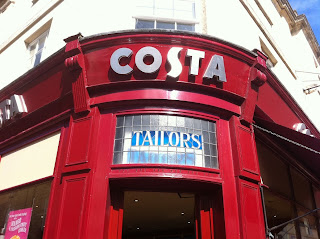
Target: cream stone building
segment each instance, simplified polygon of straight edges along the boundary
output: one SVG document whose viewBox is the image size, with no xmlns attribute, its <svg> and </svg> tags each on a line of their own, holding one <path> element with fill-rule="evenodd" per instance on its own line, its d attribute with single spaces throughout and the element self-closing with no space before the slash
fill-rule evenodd
<svg viewBox="0 0 320 239">
<path fill-rule="evenodd" d="M 1 68 L 0 87 L 3 88 L 64 46 L 63 39 L 80 32 L 84 37 L 105 32 L 149 27 L 160 28 L 189 30 L 197 33 L 210 35 L 236 44 L 250 50 L 256 49 L 260 50 L 267 55 L 270 68 L 316 126 L 320 130 L 320 120 L 319 113 L 316 109 L 319 100 L 320 70 L 319 64 L 320 58 L 320 52 L 319 45 L 305 16 L 297 14 L 287 0 L 226 0 L 222 1 L 204 0 L 195 0 L 177 1 L 173 4 L 171 0 L 160 1 L 144 0 L 123 0 L 113 1 L 91 0 L 90 5 L 86 1 L 66 0 L 38 0 L 22 1 L 0 0 L 0 62 Z"/>
</svg>

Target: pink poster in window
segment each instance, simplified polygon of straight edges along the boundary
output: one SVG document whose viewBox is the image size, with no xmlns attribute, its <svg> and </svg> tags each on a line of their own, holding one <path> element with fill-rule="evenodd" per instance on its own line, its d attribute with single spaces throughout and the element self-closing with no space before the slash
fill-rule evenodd
<svg viewBox="0 0 320 239">
<path fill-rule="evenodd" d="M 10 211 L 5 233 L 5 238 L 3 239 L 27 239 L 31 219 L 32 209 L 33 208 L 25 208 L 27 209 L 23 209 L 14 211 Z"/>
</svg>

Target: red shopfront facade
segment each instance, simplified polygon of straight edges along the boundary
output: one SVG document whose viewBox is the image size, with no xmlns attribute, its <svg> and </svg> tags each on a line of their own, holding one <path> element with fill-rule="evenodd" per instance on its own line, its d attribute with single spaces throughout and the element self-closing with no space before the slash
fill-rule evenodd
<svg viewBox="0 0 320 239">
<path fill-rule="evenodd" d="M 303 120 L 317 137 L 317 132 L 300 110 L 300 119 L 284 99 L 287 93 L 280 95 L 271 86 L 276 80 L 266 67 L 266 57 L 258 51 L 251 52 L 221 40 L 200 35 L 160 31 L 129 31 L 83 38 L 78 35 L 66 39 L 66 47 L 1 91 L 2 101 L 13 95 L 22 95 L 28 111 L 4 121 L 0 136 L 2 154 L 19 147 L 58 130 L 61 134 L 53 175 L 29 184 L 50 180 L 50 186 L 43 233 L 43 238 L 197 238 L 265 238 L 266 234 L 260 188 L 261 182 L 260 171 L 253 128 L 254 116 L 288 127 Z M 278 108 L 270 104 L 270 96 L 275 104 L 284 105 L 282 112 L 276 112 Z M 19 185 L 1 192 L 5 193 L 23 186 Z M 261 99 L 259 88 L 265 87 Z"/>
</svg>

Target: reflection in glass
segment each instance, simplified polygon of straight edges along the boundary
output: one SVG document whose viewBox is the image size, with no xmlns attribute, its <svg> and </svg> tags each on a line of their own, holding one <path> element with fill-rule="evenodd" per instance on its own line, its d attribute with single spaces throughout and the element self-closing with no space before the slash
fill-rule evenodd
<svg viewBox="0 0 320 239">
<path fill-rule="evenodd" d="M 136 29 L 154 29 L 154 21 L 150 21 L 137 19 L 136 22 Z"/>
<path fill-rule="evenodd" d="M 277 196 L 268 190 L 264 190 L 264 195 L 268 224 L 269 228 L 271 228 L 275 226 L 277 226 L 290 220 L 294 218 L 296 218 L 295 217 L 293 209 L 293 205 L 288 201 Z M 273 235 L 279 238 L 287 239 L 295 238 L 296 236 L 295 226 L 294 223 L 289 223 L 283 227 L 276 230 L 272 232 Z"/>
<path fill-rule="evenodd" d="M 156 24 L 156 28 L 159 29 L 175 29 L 175 23 L 163 22 L 157 21 Z"/>
</svg>

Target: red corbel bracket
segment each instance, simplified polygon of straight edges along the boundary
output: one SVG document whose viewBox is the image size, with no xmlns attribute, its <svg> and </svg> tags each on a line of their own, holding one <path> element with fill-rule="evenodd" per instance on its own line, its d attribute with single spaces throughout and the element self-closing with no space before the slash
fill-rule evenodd
<svg viewBox="0 0 320 239">
<path fill-rule="evenodd" d="M 87 86 L 87 80 L 86 69 L 84 61 L 84 56 L 80 45 L 79 40 L 82 36 L 80 33 L 79 34 L 69 37 L 64 40 L 66 43 L 65 51 L 66 57 L 64 64 L 72 80 L 72 89 L 74 105 L 74 109 L 75 113 L 86 112 L 90 111 L 89 99 L 89 95 L 86 88 Z"/>
<path fill-rule="evenodd" d="M 250 74 L 249 77 L 249 84 L 250 84 L 247 89 L 246 99 L 244 103 L 242 104 L 241 108 L 242 114 L 241 112 L 240 120 L 242 124 L 248 126 L 252 123 L 255 107 L 257 102 L 258 92 L 259 87 L 260 87 L 266 82 L 267 78 L 266 74 L 262 73 L 267 69 L 266 63 L 267 57 L 261 52 L 257 50 L 255 50 L 255 52 L 258 56 L 257 55 L 256 60 L 251 68 Z"/>
<path fill-rule="evenodd" d="M 262 72 L 265 71 L 267 67 L 266 64 L 267 57 L 261 52 L 257 50 L 254 50 L 254 51 L 258 56 L 256 59 L 256 61 L 252 68 L 252 71 L 250 75 L 250 79 L 252 83 L 258 87 L 262 86 L 266 81 L 267 79 L 266 75 Z"/>
</svg>

